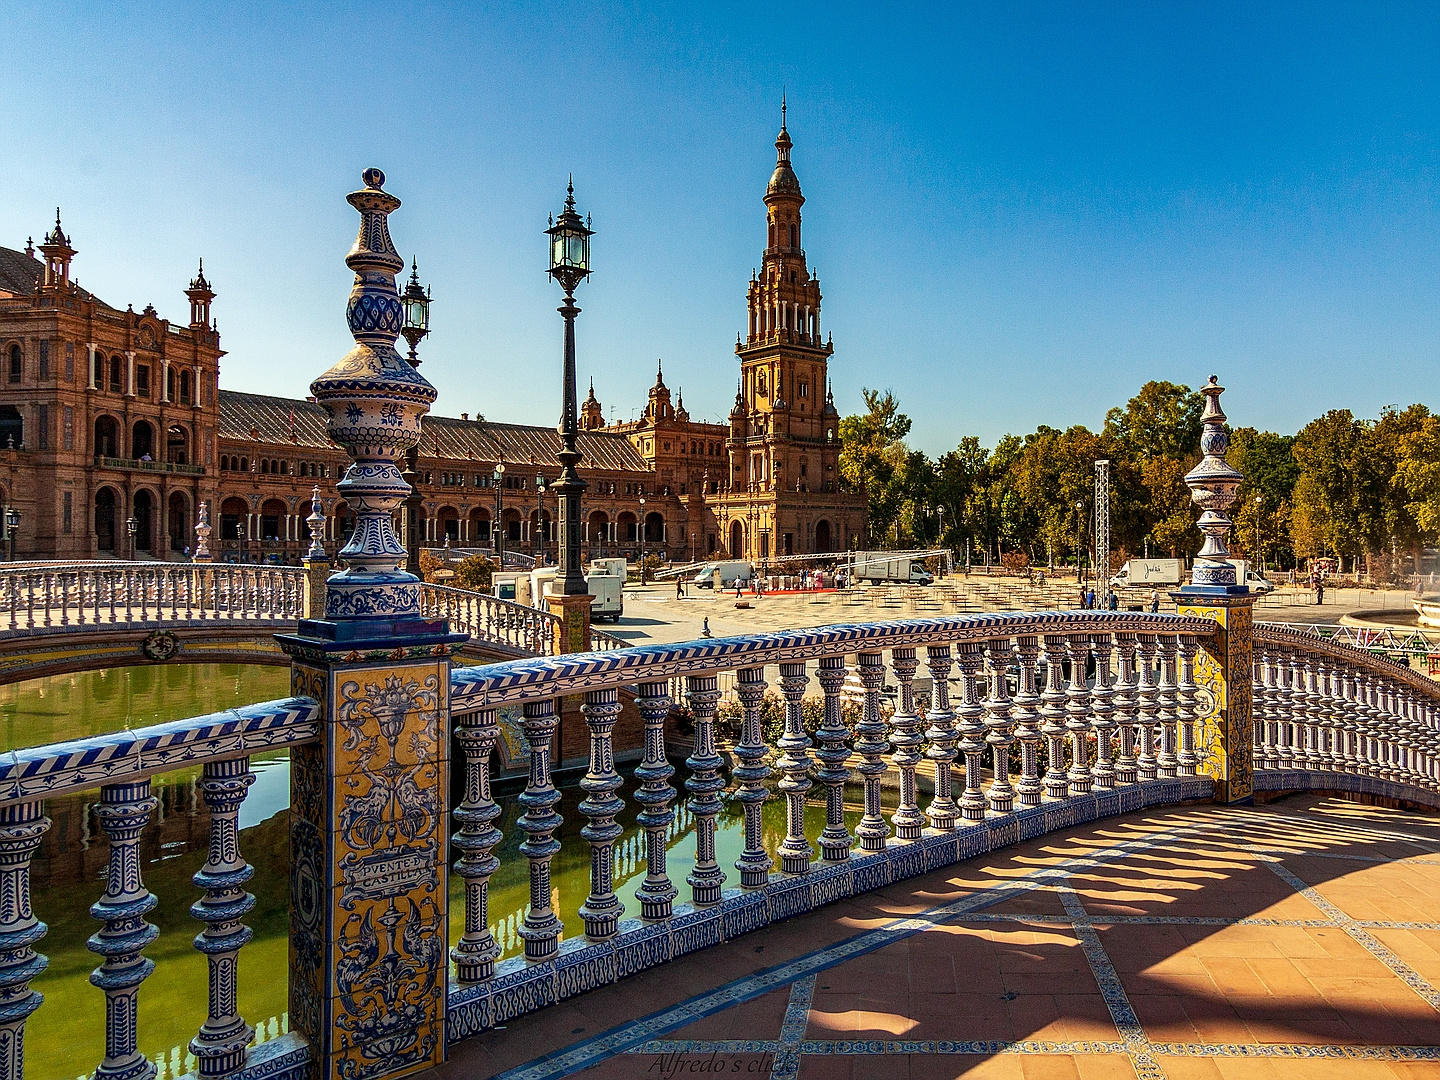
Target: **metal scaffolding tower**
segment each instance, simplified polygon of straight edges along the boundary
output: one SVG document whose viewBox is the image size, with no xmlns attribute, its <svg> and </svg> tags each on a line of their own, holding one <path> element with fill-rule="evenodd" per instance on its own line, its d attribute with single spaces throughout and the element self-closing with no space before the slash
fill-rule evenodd
<svg viewBox="0 0 1440 1080">
<path fill-rule="evenodd" d="M 1103 603 L 1109 599 L 1110 565 L 1110 504 L 1109 459 L 1095 461 L 1095 511 L 1094 524 L 1096 588 L 1097 603 Z"/>
</svg>

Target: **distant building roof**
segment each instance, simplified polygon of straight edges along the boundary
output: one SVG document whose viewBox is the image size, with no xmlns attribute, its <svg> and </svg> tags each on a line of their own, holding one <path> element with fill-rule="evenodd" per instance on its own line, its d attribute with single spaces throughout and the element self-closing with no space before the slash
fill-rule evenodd
<svg viewBox="0 0 1440 1080">
<path fill-rule="evenodd" d="M 509 465 L 557 467 L 562 438 L 554 428 L 426 416 L 422 424 L 422 456 L 492 463 L 502 456 Z M 221 438 L 312 448 L 334 449 L 325 432 L 326 414 L 318 404 L 302 400 L 221 390 L 219 396 Z M 583 456 L 582 468 L 650 473 L 650 467 L 624 435 L 597 431 L 579 432 L 577 444 Z"/>
</svg>

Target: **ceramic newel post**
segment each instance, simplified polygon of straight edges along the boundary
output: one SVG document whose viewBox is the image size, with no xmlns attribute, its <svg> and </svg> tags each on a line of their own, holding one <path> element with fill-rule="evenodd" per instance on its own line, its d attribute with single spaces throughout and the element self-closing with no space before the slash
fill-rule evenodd
<svg viewBox="0 0 1440 1080">
<path fill-rule="evenodd" d="M 1254 598 L 1231 558 L 1227 542 L 1232 523 L 1227 512 L 1244 477 L 1224 460 L 1229 440 L 1219 399 L 1224 390 L 1213 375 L 1201 390 L 1205 398 L 1200 439 L 1201 460 L 1184 478 L 1200 511 L 1198 524 L 1204 542 L 1194 562 L 1190 584 L 1172 594 L 1179 614 L 1210 618 L 1217 624 L 1214 636 L 1201 642 L 1202 650 L 1195 658 L 1193 678 L 1198 719 L 1198 770 L 1215 778 L 1217 802 L 1246 803 L 1253 799 L 1252 643 Z"/>
<path fill-rule="evenodd" d="M 329 437 L 354 460 L 335 489 L 357 516 L 356 530 L 337 555 L 347 568 L 323 580 L 323 611 L 308 611 L 296 634 L 278 637 L 292 661 L 292 693 L 318 701 L 323 735 L 319 742 L 296 748 L 292 757 L 289 1021 L 310 1044 L 310 1080 L 388 1080 L 444 1062 L 448 935 L 446 802 L 449 766 L 450 657 L 463 641 L 442 621 L 421 616 L 419 579 L 401 569 L 406 556 L 391 519 L 410 490 L 400 473 L 403 454 L 419 440 L 421 420 L 437 393 L 393 347 L 403 321 L 394 277 L 404 266 L 390 239 L 387 217 L 400 206 L 378 169 L 368 169 L 348 200 L 361 216 L 359 234 L 345 261 L 356 275 L 346 312 L 355 347 L 310 387 L 327 414 Z M 321 579 L 328 566 L 322 541 L 325 523 L 319 489 L 313 493 L 307 578 Z M 310 606 L 318 607 L 320 589 L 306 589 Z"/>
</svg>

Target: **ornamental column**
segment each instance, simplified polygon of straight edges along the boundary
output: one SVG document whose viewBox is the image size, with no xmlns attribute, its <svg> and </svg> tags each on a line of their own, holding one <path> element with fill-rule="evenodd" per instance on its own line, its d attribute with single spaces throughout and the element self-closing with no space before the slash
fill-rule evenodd
<svg viewBox="0 0 1440 1080">
<path fill-rule="evenodd" d="M 1178 614 L 1208 618 L 1217 625 L 1212 637 L 1199 639 L 1194 672 L 1197 769 L 1215 779 L 1215 800 L 1224 803 L 1253 802 L 1253 607 L 1255 598 L 1238 578 L 1225 543 L 1232 523 L 1226 513 L 1243 478 L 1223 458 L 1229 442 L 1219 398 L 1224 389 L 1213 375 L 1200 392 L 1205 395 L 1201 440 L 1202 460 L 1184 478 L 1202 512 L 1198 523 L 1205 540 L 1192 569 L 1191 583 L 1172 593 Z"/>
<path fill-rule="evenodd" d="M 420 422 L 437 393 L 393 348 L 403 318 L 393 276 L 404 268 L 388 233 L 387 218 L 401 203 L 383 189 L 384 173 L 367 168 L 363 188 L 347 196 L 361 216 L 360 232 L 345 262 L 356 274 L 346 313 L 356 347 L 310 386 L 328 416 L 328 435 L 354 459 L 336 490 L 356 512 L 356 528 L 338 556 L 348 567 L 325 581 L 323 617 L 302 618 L 297 634 L 276 637 L 292 662 L 292 691 L 319 702 L 323 738 L 292 755 L 290 978 L 289 1021 L 310 1043 L 312 1080 L 375 1080 L 409 1074 L 444 1062 L 448 937 L 446 801 L 449 766 L 450 658 L 465 636 L 450 633 L 446 621 L 421 617 L 418 579 L 402 569 L 406 555 L 391 520 L 409 491 L 397 464 L 420 437 Z M 467 864 L 467 879 L 481 866 Z"/>
</svg>

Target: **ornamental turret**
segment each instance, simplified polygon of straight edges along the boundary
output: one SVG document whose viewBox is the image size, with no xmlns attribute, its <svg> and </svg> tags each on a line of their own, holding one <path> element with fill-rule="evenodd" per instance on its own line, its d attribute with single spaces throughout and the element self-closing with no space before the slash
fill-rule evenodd
<svg viewBox="0 0 1440 1080">
<path fill-rule="evenodd" d="M 1205 396 L 1200 443 L 1203 458 L 1183 479 L 1192 492 L 1192 501 L 1203 510 L 1197 524 L 1204 535 L 1204 543 L 1194 562 L 1191 578 L 1191 588 L 1210 587 L 1222 592 L 1249 591 L 1242 586 L 1237 589 L 1237 575 L 1227 547 L 1227 538 L 1233 523 L 1226 512 L 1233 503 L 1243 476 L 1224 460 L 1229 441 L 1225 426 L 1227 419 L 1218 402 L 1224 389 L 1213 374 L 1200 392 Z"/>
<path fill-rule="evenodd" d="M 595 430 L 604 427 L 603 406 L 595 396 L 593 377 L 590 381 L 588 396 L 581 406 L 581 429 L 586 430 Z"/>
<path fill-rule="evenodd" d="M 61 225 L 60 210 L 57 206 L 55 226 L 52 231 L 46 234 L 39 249 L 44 258 L 45 268 L 43 283 L 45 287 L 56 287 L 63 283 L 69 284 L 70 263 L 76 253 Z"/>
<path fill-rule="evenodd" d="M 186 293 L 191 305 L 190 323 L 192 327 L 208 328 L 210 324 L 210 306 L 216 294 L 211 287 L 203 272 L 203 259 L 201 259 L 196 277 L 191 281 Z"/>
</svg>

